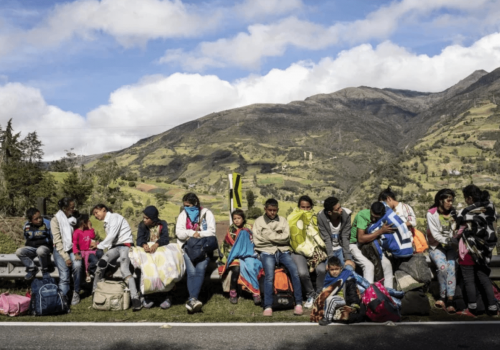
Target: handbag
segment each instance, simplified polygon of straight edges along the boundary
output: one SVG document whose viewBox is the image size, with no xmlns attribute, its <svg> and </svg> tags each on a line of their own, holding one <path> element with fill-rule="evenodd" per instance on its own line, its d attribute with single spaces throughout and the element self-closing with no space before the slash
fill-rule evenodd
<svg viewBox="0 0 500 350">
<path fill-rule="evenodd" d="M 184 250 L 194 265 L 204 260 L 208 256 L 213 256 L 213 251 L 219 248 L 217 238 L 214 236 L 208 236 L 210 237 L 196 238 L 191 237 L 187 240 L 183 247 Z"/>
</svg>

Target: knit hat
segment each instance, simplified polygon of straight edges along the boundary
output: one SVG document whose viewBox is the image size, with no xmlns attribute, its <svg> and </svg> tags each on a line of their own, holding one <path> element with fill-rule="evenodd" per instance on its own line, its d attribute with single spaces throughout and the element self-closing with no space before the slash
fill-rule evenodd
<svg viewBox="0 0 500 350">
<path fill-rule="evenodd" d="M 158 216 L 159 214 L 158 209 L 154 206 L 149 206 L 144 209 L 143 213 L 154 222 L 156 222 L 159 220 Z"/>
</svg>

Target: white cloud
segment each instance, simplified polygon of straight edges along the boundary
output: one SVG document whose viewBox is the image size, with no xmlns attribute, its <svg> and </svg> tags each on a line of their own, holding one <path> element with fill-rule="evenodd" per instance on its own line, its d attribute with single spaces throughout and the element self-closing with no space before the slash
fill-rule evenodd
<svg viewBox="0 0 500 350">
<path fill-rule="evenodd" d="M 464 34 L 471 30 L 480 31 L 486 27 L 491 28 L 500 24 L 500 8 L 498 0 L 479 0 L 473 3 L 465 0 L 405 0 L 398 2 L 394 2 L 369 14 L 363 19 L 344 23 L 338 22 L 329 27 L 291 17 L 272 24 L 254 24 L 249 26 L 246 32 L 241 32 L 230 38 L 224 38 L 211 42 L 201 42 L 192 52 L 186 52 L 179 50 L 167 50 L 165 54 L 158 62 L 163 63 L 178 63 L 187 71 L 201 71 L 208 67 L 236 66 L 248 69 L 254 69 L 258 68 L 262 60 L 268 57 L 282 56 L 290 46 L 302 49 L 313 50 L 323 49 L 336 44 L 353 44 L 365 42 L 371 40 L 384 40 L 390 37 L 402 23 L 407 24 L 427 20 L 432 13 L 441 10 L 452 10 L 459 13 L 453 14 L 439 15 L 430 23 L 424 23 L 424 25 L 439 27 L 454 25 L 453 20 L 461 21 Z"/>
<path fill-rule="evenodd" d="M 385 87 L 435 92 L 444 90 L 478 69 L 493 70 L 500 65 L 500 32 L 484 37 L 468 47 L 457 45 L 446 47 L 438 56 L 417 55 L 389 41 L 384 42 L 375 47 L 365 44 L 343 51 L 335 58 L 327 57 L 318 62 L 298 62 L 285 69 L 274 69 L 264 76 L 252 75 L 230 83 L 212 75 L 186 74 L 177 73 L 167 77 L 159 75 L 146 77 L 135 84 L 121 87 L 111 94 L 108 104 L 98 107 L 83 117 L 46 104 L 38 90 L 18 84 L 10 83 L 0 87 L 0 124 L 4 126 L 9 118 L 14 118 L 14 125 L 25 129 L 34 126 L 38 130 L 46 146 L 45 151 L 48 158 L 55 158 L 65 149 L 73 147 L 79 150 L 86 144 L 86 154 L 100 153 L 125 148 L 147 135 L 158 134 L 179 124 L 219 111 L 255 103 L 287 103 L 294 100 L 300 100 L 319 93 L 330 93 L 346 87 L 360 86 Z"/>
<path fill-rule="evenodd" d="M 279 15 L 303 8 L 303 4 L 301 0 L 246 0 L 241 3 L 236 5 L 233 9 L 237 14 L 244 18 L 249 19 L 254 19 L 270 15 L 274 16 Z"/>
<path fill-rule="evenodd" d="M 87 40 L 92 40 L 95 35 L 100 32 L 113 36 L 123 47 L 143 46 L 150 40 L 196 36 L 208 29 L 214 28 L 221 18 L 220 10 L 215 9 L 205 13 L 195 6 L 185 5 L 179 0 L 78 0 L 73 2 L 57 5 L 41 23 L 29 30 L 11 29 L 0 36 L 0 55 L 5 55 L 20 47 L 27 47 L 40 48 L 55 47 L 77 36 Z"/>
</svg>

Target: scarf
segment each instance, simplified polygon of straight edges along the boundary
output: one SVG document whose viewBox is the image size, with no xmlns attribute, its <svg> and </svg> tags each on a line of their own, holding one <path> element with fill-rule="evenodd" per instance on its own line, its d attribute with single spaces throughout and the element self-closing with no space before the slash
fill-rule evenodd
<svg viewBox="0 0 500 350">
<path fill-rule="evenodd" d="M 63 243 L 63 249 L 67 252 L 71 250 L 73 246 L 72 239 L 73 229 L 70 224 L 69 220 L 65 213 L 61 210 L 59 210 L 56 214 L 55 216 L 59 224 L 59 226 Z"/>
<path fill-rule="evenodd" d="M 494 228 L 494 224 L 496 221 L 496 211 L 493 203 L 489 201 L 475 203 L 463 209 L 457 216 L 457 226 L 466 225 L 461 236 L 467 249 L 476 263 L 480 265 L 486 265 L 491 261 L 492 251 L 496 245 L 497 239 Z"/>
<path fill-rule="evenodd" d="M 338 287 L 339 291 L 343 286 L 343 285 L 347 280 L 348 279 L 354 276 L 353 271 L 347 269 L 345 267 L 337 277 L 332 277 L 328 271 L 327 272 L 326 274 L 324 283 L 323 288 L 325 288 L 337 282 L 341 282 L 340 283 Z"/>
<path fill-rule="evenodd" d="M 198 223 L 199 219 L 200 212 L 200 208 L 196 207 L 197 206 L 193 206 L 191 207 L 184 207 L 185 210 L 188 217 L 192 224 Z"/>
</svg>

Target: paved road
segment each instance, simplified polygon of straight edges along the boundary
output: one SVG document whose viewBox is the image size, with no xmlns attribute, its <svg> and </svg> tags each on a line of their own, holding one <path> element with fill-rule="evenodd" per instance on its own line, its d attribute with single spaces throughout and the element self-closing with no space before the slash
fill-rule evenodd
<svg viewBox="0 0 500 350">
<path fill-rule="evenodd" d="M 43 325 L 7 325 L 0 323 L 0 349 L 62 349 L 67 350 L 88 349 L 92 350 L 105 349 L 127 350 L 132 349 L 146 350 L 167 349 L 177 350 L 204 349 L 269 349 L 286 350 L 299 349 L 320 350 L 324 349 L 335 350 L 347 349 L 352 350 L 399 349 L 403 350 L 460 349 L 483 350 L 500 348 L 500 322 L 482 324 L 477 322 L 473 324 L 409 324 L 392 326 L 382 325 L 328 326 L 293 325 L 281 326 L 276 325 L 248 326 L 227 325 L 223 327 L 206 325 L 190 326 L 173 326 L 169 328 L 160 328 L 160 324 L 147 326 L 141 324 L 112 326 L 66 325 L 47 326 L 47 322 Z"/>
</svg>

